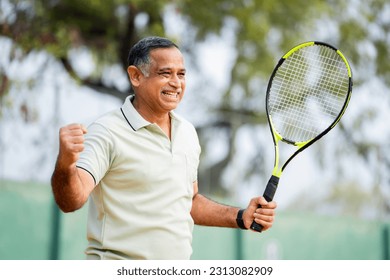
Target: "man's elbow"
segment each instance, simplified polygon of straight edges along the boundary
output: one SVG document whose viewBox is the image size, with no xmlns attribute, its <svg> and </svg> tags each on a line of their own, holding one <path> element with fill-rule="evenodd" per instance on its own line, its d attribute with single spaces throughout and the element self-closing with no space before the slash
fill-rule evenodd
<svg viewBox="0 0 390 280">
<path fill-rule="evenodd" d="M 69 202 L 61 201 L 56 199 L 56 203 L 60 210 L 65 213 L 69 213 L 74 212 L 82 208 L 85 203 L 86 202 L 78 201 Z"/>
</svg>

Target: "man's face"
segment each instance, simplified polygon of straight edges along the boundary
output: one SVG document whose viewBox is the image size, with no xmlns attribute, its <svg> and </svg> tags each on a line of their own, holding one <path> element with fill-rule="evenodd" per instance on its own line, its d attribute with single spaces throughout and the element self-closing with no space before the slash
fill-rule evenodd
<svg viewBox="0 0 390 280">
<path fill-rule="evenodd" d="M 172 47 L 173 48 L 164 48 L 152 50 L 150 53 L 150 66 L 148 75 L 142 75 L 136 94 L 140 105 L 156 114 L 164 114 L 176 108 L 180 102 L 184 95 L 185 87 L 185 70 L 183 57 L 180 51 L 176 48 Z"/>
</svg>

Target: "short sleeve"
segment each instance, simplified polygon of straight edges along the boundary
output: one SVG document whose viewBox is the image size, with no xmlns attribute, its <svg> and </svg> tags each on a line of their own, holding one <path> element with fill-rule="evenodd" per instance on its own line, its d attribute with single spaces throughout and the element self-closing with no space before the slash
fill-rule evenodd
<svg viewBox="0 0 390 280">
<path fill-rule="evenodd" d="M 84 169 L 90 173 L 93 177 L 97 185 L 107 172 L 111 164 L 113 156 L 113 141 L 112 137 L 110 133 L 105 127 L 98 123 L 93 123 L 88 127 L 88 131 L 85 136 L 84 149 L 80 156 L 79 160 L 77 162 L 77 167 Z"/>
</svg>

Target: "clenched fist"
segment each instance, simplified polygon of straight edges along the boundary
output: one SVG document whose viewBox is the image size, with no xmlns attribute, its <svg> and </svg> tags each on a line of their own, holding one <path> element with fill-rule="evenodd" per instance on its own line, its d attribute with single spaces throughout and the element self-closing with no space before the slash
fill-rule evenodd
<svg viewBox="0 0 390 280">
<path fill-rule="evenodd" d="M 62 127 L 59 132 L 60 147 L 59 160 L 62 166 L 71 166 L 75 164 L 79 158 L 79 154 L 84 150 L 84 134 L 88 133 L 85 126 L 81 124 L 69 124 L 69 125 Z"/>
<path fill-rule="evenodd" d="M 52 188 L 55 200 L 59 207 L 64 212 L 71 212 L 80 208 L 84 205 L 95 185 L 93 177 L 86 171 L 76 167 L 76 163 L 79 158 L 80 153 L 84 150 L 84 136 L 87 132 L 87 129 L 82 124 L 71 124 L 60 128 L 59 134 L 59 143 L 60 141 L 59 153 L 54 171 L 51 180 Z"/>
</svg>

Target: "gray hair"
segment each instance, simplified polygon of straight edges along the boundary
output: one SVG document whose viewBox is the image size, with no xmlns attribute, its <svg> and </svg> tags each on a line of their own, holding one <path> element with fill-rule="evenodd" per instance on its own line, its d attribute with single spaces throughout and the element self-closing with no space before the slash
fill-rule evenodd
<svg viewBox="0 0 390 280">
<path fill-rule="evenodd" d="M 145 76 L 149 76 L 150 56 L 150 52 L 155 49 L 162 48 L 170 48 L 174 47 L 179 48 L 175 43 L 166 38 L 158 37 L 155 36 L 151 37 L 147 37 L 137 42 L 130 50 L 128 56 L 128 66 L 133 65 L 137 67 Z"/>
</svg>

